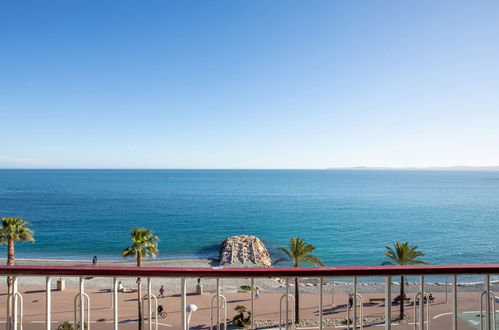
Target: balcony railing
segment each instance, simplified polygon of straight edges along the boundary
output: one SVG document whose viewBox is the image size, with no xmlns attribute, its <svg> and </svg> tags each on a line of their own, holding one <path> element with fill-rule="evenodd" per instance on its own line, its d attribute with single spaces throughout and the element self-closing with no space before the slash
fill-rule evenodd
<svg viewBox="0 0 499 330">
<path fill-rule="evenodd" d="M 293 328 L 292 307 L 293 296 L 290 287 L 290 278 L 317 278 L 319 282 L 318 303 L 319 329 L 324 329 L 324 279 L 352 277 L 351 304 L 347 309 L 349 313 L 345 327 L 351 329 L 362 328 L 362 309 L 358 308 L 362 296 L 358 294 L 358 279 L 366 277 L 383 277 L 385 282 L 384 297 L 384 328 L 388 330 L 392 328 L 392 276 L 419 276 L 418 291 L 415 295 L 413 328 L 421 330 L 430 329 L 429 307 L 430 300 L 425 289 L 425 276 L 448 276 L 452 277 L 451 290 L 451 319 L 447 329 L 458 329 L 458 297 L 457 282 L 458 276 L 469 275 L 482 275 L 484 279 L 482 292 L 476 293 L 479 297 L 480 329 L 496 329 L 495 297 L 491 290 L 490 275 L 499 274 L 499 265 L 450 265 L 396 266 L 342 267 L 278 268 L 227 268 L 217 267 L 211 268 L 113 267 L 22 266 L 0 266 L 0 276 L 12 276 L 13 284 L 13 293 L 7 297 L 11 301 L 4 306 L 5 311 L 11 306 L 12 310 L 4 315 L 12 315 L 5 320 L 7 329 L 14 330 L 23 329 L 23 314 L 27 309 L 23 306 L 22 295 L 19 289 L 19 280 L 25 277 L 45 277 L 45 317 L 44 328 L 48 330 L 55 328 L 52 321 L 52 279 L 60 277 L 79 277 L 79 290 L 74 299 L 74 310 L 75 320 L 90 327 L 92 321 L 89 296 L 85 292 L 85 277 L 104 277 L 112 279 L 111 295 L 112 299 L 113 326 L 115 330 L 120 328 L 119 314 L 118 279 L 141 277 L 148 287 L 144 292 L 144 329 L 154 330 L 158 327 L 154 304 L 156 300 L 151 287 L 152 278 L 178 278 L 180 282 L 180 329 L 188 329 L 188 313 L 186 280 L 190 278 L 208 278 L 216 280 L 216 288 L 211 300 L 211 327 L 215 329 L 224 329 L 227 325 L 227 314 L 222 312 L 227 307 L 220 285 L 220 279 L 229 278 L 237 278 L 248 279 L 251 287 L 250 310 L 254 312 L 256 303 L 254 292 L 254 281 L 263 278 L 279 278 L 285 280 L 284 293 L 281 300 L 279 328 Z M 250 328 L 254 330 L 256 314 L 252 312 Z"/>
</svg>

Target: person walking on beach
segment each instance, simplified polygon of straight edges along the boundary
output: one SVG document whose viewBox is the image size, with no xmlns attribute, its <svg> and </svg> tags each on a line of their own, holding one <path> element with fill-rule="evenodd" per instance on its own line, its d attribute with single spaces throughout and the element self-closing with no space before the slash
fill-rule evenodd
<svg viewBox="0 0 499 330">
<path fill-rule="evenodd" d="M 164 296 L 164 287 L 162 284 L 159 290 L 159 297 L 163 298 Z"/>
<path fill-rule="evenodd" d="M 93 256 L 92 262 L 94 267 L 95 265 L 96 267 L 97 261 L 97 256 Z"/>
<path fill-rule="evenodd" d="M 255 299 L 258 299 L 260 295 L 259 287 L 256 287 L 255 290 Z"/>
</svg>

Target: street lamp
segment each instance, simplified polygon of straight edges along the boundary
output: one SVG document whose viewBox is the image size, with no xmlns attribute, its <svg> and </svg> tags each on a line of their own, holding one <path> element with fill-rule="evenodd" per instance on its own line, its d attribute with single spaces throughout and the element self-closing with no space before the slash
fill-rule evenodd
<svg viewBox="0 0 499 330">
<path fill-rule="evenodd" d="M 191 305 L 186 306 L 186 312 L 188 312 L 187 325 L 187 329 L 189 329 L 189 327 L 191 316 L 193 312 L 197 311 L 198 308 L 197 305 L 193 304 L 189 304 Z"/>
</svg>

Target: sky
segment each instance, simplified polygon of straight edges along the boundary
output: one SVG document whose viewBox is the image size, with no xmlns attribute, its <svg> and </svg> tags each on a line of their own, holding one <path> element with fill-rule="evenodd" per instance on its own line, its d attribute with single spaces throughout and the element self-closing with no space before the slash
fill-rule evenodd
<svg viewBox="0 0 499 330">
<path fill-rule="evenodd" d="M 380 1 L 257 1 L 55 1 L 1 1 L 0 9 L 0 168 L 227 168 L 308 169 L 359 166 L 418 167 L 463 165 L 478 166 L 499 166 L 499 1 Z"/>
</svg>

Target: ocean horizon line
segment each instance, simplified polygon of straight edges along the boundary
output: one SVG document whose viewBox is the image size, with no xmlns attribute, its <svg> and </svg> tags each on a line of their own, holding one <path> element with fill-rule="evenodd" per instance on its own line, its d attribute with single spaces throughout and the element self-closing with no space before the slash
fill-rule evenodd
<svg viewBox="0 0 499 330">
<path fill-rule="evenodd" d="M 177 171 L 333 171 L 337 170 L 342 171 L 360 171 L 364 170 L 369 171 L 499 171 L 499 166 L 477 166 L 458 165 L 454 166 L 439 166 L 417 167 L 377 167 L 363 166 L 341 167 L 317 168 L 139 168 L 141 167 L 133 168 L 96 168 L 79 168 L 75 167 L 61 168 L 53 167 L 55 168 L 0 168 L 0 170 L 19 171 L 40 170 L 38 171 L 65 170 L 87 170 L 112 171 L 127 170 L 150 171 L 160 171 L 164 170 Z"/>
</svg>

